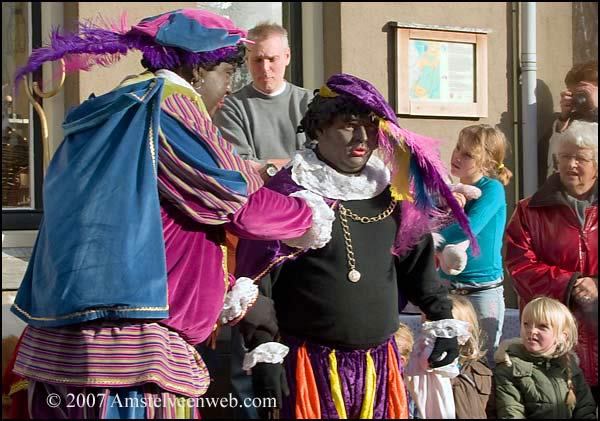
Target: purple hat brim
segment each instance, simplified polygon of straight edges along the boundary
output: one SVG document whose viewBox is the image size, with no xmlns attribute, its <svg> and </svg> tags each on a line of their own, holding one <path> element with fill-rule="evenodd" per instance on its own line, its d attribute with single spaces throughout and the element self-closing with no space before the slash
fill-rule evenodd
<svg viewBox="0 0 600 421">
<path fill-rule="evenodd" d="M 386 101 L 376 89 L 375 87 L 368 82 L 348 74 L 340 73 L 332 76 L 328 79 L 326 84 L 331 90 L 340 95 L 347 95 L 359 101 L 362 105 L 366 106 L 379 116 L 397 125 L 397 121 L 395 113 Z"/>
<path fill-rule="evenodd" d="M 437 147 L 440 142 L 430 138 L 412 132 L 399 126 L 395 112 L 377 89 L 368 82 L 352 75 L 342 73 L 331 76 L 326 83 L 327 87 L 341 98 L 355 103 L 370 110 L 382 120 L 382 126 L 386 128 L 386 133 L 379 129 L 379 144 L 384 155 L 384 159 L 391 167 L 392 175 L 399 171 L 397 159 L 395 152 L 398 149 L 403 150 L 407 147 L 410 152 L 410 181 L 416 201 L 416 206 L 430 216 L 437 215 L 436 204 L 431 201 L 431 194 L 437 194 L 444 198 L 455 218 L 471 242 L 472 251 L 475 256 L 479 254 L 479 247 L 475 237 L 470 227 L 468 217 L 446 184 L 447 169 L 440 158 Z"/>
<path fill-rule="evenodd" d="M 39 69 L 45 62 L 65 59 L 68 72 L 91 69 L 94 65 L 109 66 L 133 49 L 139 50 L 154 68 L 172 69 L 181 65 L 199 65 L 224 61 L 238 53 L 237 45 L 245 35 L 245 31 L 237 27 L 227 18 L 200 9 L 181 9 L 143 20 L 128 31 L 115 29 L 112 25 L 110 29 L 89 22 L 79 24 L 79 33 L 60 34 L 57 28 L 52 31 L 49 46 L 33 50 L 27 64 L 16 71 L 15 83 L 19 81 L 22 77 Z M 185 35 L 177 42 L 177 31 L 184 31 Z M 193 28 L 191 33 L 186 33 L 186 28 Z"/>
</svg>

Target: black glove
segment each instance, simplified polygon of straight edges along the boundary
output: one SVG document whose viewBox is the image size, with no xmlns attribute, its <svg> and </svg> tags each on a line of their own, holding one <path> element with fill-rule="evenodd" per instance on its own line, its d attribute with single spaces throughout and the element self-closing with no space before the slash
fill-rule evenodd
<svg viewBox="0 0 600 421">
<path fill-rule="evenodd" d="M 245 315 L 243 319 L 239 322 L 239 328 L 246 346 L 251 350 L 262 343 L 272 341 L 277 333 L 278 329 L 276 315 L 273 300 L 261 294 L 259 294 L 255 303 Z"/>
<path fill-rule="evenodd" d="M 257 363 L 252 369 L 252 380 L 255 396 L 262 398 L 275 398 L 277 403 L 278 408 L 282 408 L 282 396 L 289 396 L 289 389 L 288 387 L 283 364 L 279 363 L 275 364 L 271 363 Z M 274 408 L 263 408 L 265 410 L 272 409 Z"/>
<path fill-rule="evenodd" d="M 432 368 L 441 367 L 449 364 L 453 362 L 459 355 L 457 338 L 455 337 L 448 338 L 438 337 L 436 341 L 431 354 L 428 360 L 430 365 Z M 439 358 L 444 357 L 441 359 Z"/>
</svg>

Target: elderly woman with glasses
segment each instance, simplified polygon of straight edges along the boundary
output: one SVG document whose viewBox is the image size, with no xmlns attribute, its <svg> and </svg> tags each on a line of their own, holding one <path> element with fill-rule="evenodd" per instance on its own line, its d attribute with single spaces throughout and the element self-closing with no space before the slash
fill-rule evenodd
<svg viewBox="0 0 600 421">
<path fill-rule="evenodd" d="M 558 161 L 558 172 L 548 178 L 543 186 L 532 196 L 520 201 L 508 225 L 506 233 L 507 248 L 506 255 L 506 265 L 514 281 L 515 288 L 519 296 L 521 309 L 537 295 L 549 296 L 563 302 L 573 311 L 578 323 L 580 336 L 576 350 L 587 382 L 591 386 L 594 397 L 598 401 L 598 329 L 597 320 L 598 298 L 598 183 L 598 124 L 584 121 L 574 121 L 565 132 L 554 134 Z"/>
</svg>

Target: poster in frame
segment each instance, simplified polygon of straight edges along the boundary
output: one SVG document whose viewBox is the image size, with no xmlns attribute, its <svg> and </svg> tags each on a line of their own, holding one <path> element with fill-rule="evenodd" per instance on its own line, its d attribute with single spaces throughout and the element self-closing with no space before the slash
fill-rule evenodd
<svg viewBox="0 0 600 421">
<path fill-rule="evenodd" d="M 488 116 L 487 41 L 487 31 L 475 29 L 438 27 L 392 23 L 395 32 L 394 61 L 395 91 L 395 112 L 400 115 L 461 117 L 479 118 Z"/>
</svg>

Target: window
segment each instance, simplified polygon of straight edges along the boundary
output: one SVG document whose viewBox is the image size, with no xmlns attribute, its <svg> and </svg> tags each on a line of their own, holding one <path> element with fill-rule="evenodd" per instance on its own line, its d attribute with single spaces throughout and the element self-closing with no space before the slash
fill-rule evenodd
<svg viewBox="0 0 600 421">
<path fill-rule="evenodd" d="M 2 189 L 2 230 L 25 230 L 38 228 L 42 212 L 42 147 L 39 132 L 39 122 L 24 91 L 24 85 L 20 85 L 16 90 L 13 82 L 16 69 L 25 63 L 31 51 L 33 45 L 40 45 L 41 8 L 39 3 L 19 2 L 2 2 L 2 21 L 4 33 L 2 39 Z"/>
<path fill-rule="evenodd" d="M 286 71 L 286 80 L 302 87 L 302 40 L 301 25 L 302 5 L 298 2 L 197 2 L 197 7 L 226 17 L 234 21 L 238 27 L 248 29 L 254 27 L 257 23 L 266 21 L 278 23 L 287 29 L 289 42 L 292 53 L 292 60 Z M 244 64 L 234 76 L 232 86 L 234 92 L 252 81 L 251 76 Z"/>
</svg>

